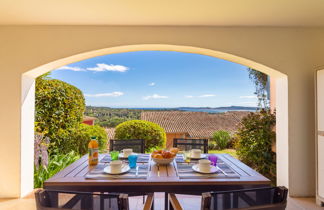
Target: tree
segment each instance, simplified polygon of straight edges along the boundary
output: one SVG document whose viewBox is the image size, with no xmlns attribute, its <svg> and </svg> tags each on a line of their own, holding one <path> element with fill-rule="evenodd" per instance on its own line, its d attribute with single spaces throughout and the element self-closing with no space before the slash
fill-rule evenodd
<svg viewBox="0 0 324 210">
<path fill-rule="evenodd" d="M 235 146 L 237 150 L 237 154 L 242 161 L 270 179 L 275 183 L 276 175 L 276 159 L 275 154 L 272 150 L 272 142 L 275 141 L 276 133 L 272 130 L 276 122 L 275 114 L 271 114 L 270 110 L 265 110 L 263 109 L 259 112 L 251 113 L 242 119 L 241 124 L 236 134 L 235 138 Z"/>
<path fill-rule="evenodd" d="M 56 138 L 57 135 L 65 130 L 66 130 L 78 127 L 82 120 L 85 109 L 85 100 L 81 90 L 80 90 L 74 86 L 59 80 L 48 78 L 49 74 L 44 74 L 36 79 L 35 112 L 35 123 L 36 131 L 51 139 L 50 150 L 54 148 L 60 148 L 64 147 L 64 141 L 60 138 Z"/>
<path fill-rule="evenodd" d="M 255 94 L 257 95 L 258 101 L 258 107 L 261 109 L 269 109 L 270 104 L 268 98 L 267 86 L 268 80 L 268 75 L 256 70 L 252 69 L 253 68 L 248 68 L 249 74 L 249 78 L 254 82 L 255 86 Z"/>
<path fill-rule="evenodd" d="M 152 122 L 141 120 L 132 120 L 121 123 L 117 126 L 115 132 L 115 138 L 118 139 L 124 140 L 133 139 L 144 139 L 145 141 L 145 150 L 148 151 L 153 148 L 166 146 L 165 145 L 166 141 L 166 134 L 163 128 L 161 127 L 157 124 Z"/>
</svg>

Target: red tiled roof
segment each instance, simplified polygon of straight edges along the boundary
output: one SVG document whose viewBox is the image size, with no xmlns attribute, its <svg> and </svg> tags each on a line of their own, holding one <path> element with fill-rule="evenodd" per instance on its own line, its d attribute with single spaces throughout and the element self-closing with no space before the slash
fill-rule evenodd
<svg viewBox="0 0 324 210">
<path fill-rule="evenodd" d="M 250 112 L 240 112 L 231 112 L 212 114 L 207 113 L 203 112 L 194 112 L 172 111 L 159 111 L 151 112 L 149 111 L 141 113 L 141 120 L 151 121 L 158 124 L 165 129 L 166 133 L 187 133 L 193 138 L 210 138 L 215 131 L 221 130 L 225 130 L 233 134 L 236 130 L 242 118 Z"/>
<path fill-rule="evenodd" d="M 83 119 L 83 121 L 96 120 L 97 118 L 89 116 L 84 116 Z"/>
</svg>

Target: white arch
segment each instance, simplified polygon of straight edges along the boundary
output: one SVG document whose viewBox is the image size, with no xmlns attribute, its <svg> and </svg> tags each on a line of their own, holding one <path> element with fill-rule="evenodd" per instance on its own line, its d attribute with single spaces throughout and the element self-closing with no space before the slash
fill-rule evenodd
<svg viewBox="0 0 324 210">
<path fill-rule="evenodd" d="M 277 181 L 278 185 L 289 186 L 288 173 L 289 156 L 288 145 L 288 80 L 286 75 L 274 69 L 251 60 L 234 55 L 218 51 L 197 47 L 176 45 L 156 44 L 142 44 L 138 45 L 126 45 L 100 49 L 78 54 L 57 60 L 38 67 L 26 72 L 22 76 L 22 94 L 21 127 L 21 193 L 22 197 L 32 189 L 33 183 L 33 139 L 35 88 L 35 78 L 42 74 L 65 65 L 98 56 L 110 54 L 137 51 L 173 51 L 198 54 L 210 56 L 230 61 L 256 69 L 271 76 L 271 77 L 276 78 L 276 94 L 277 98 L 276 102 L 277 114 L 277 161 Z"/>
<path fill-rule="evenodd" d="M 36 77 L 42 74 L 62 66 L 79 61 L 94 57 L 111 54 L 127 52 L 140 51 L 174 51 L 181 52 L 198 54 L 210 56 L 226 60 L 247 66 L 258 70 L 272 76 L 277 77 L 282 77 L 286 75 L 276 70 L 256 62 L 251 60 L 234 55 L 218 51 L 202 48 L 197 47 L 176 45 L 156 44 L 141 44 L 139 45 L 128 45 L 106 48 L 87 52 L 60 59 L 38 67 L 29 71 L 24 74 L 34 77 Z"/>
</svg>

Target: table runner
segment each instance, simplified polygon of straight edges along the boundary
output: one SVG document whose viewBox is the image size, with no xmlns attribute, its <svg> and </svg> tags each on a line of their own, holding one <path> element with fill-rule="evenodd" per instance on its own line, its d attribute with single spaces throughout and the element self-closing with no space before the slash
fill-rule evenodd
<svg viewBox="0 0 324 210">
<path fill-rule="evenodd" d="M 132 168 L 129 172 L 125 173 L 126 174 L 114 175 L 108 174 L 103 172 L 104 168 L 108 166 L 108 164 L 103 163 L 99 163 L 98 165 L 87 174 L 86 174 L 85 178 L 88 179 L 100 179 L 104 180 L 111 179 L 146 179 L 148 174 L 149 166 L 148 164 L 138 164 L 139 169 L 138 171 L 138 175 L 136 175 L 136 168 Z"/>
<path fill-rule="evenodd" d="M 150 154 L 138 154 L 138 157 L 137 162 L 140 163 L 148 163 L 150 158 Z M 111 160 L 111 158 L 109 154 L 105 155 L 100 161 L 100 163 L 109 163 Z M 121 159 L 124 160 L 127 162 L 129 161 L 126 159 Z"/>
<path fill-rule="evenodd" d="M 176 159 L 175 159 L 177 171 L 178 175 L 180 179 L 199 179 L 214 178 L 212 179 L 219 178 L 240 178 L 240 176 L 229 166 L 220 158 L 218 158 L 217 165 L 218 169 L 216 173 L 210 174 L 204 174 L 196 172 L 192 169 L 192 165 L 198 164 L 198 160 L 194 159 L 190 160 L 191 161 L 187 164 L 184 160 L 183 155 L 177 155 Z"/>
</svg>

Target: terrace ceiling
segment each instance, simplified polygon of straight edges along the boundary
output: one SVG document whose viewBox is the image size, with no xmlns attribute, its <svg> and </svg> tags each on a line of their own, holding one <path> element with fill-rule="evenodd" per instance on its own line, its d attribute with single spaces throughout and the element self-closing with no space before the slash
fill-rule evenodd
<svg viewBox="0 0 324 210">
<path fill-rule="evenodd" d="M 226 26 L 324 26 L 324 0 L 171 0 L 64 0 L 0 0 L 0 25 L 197 25 Z"/>
</svg>

